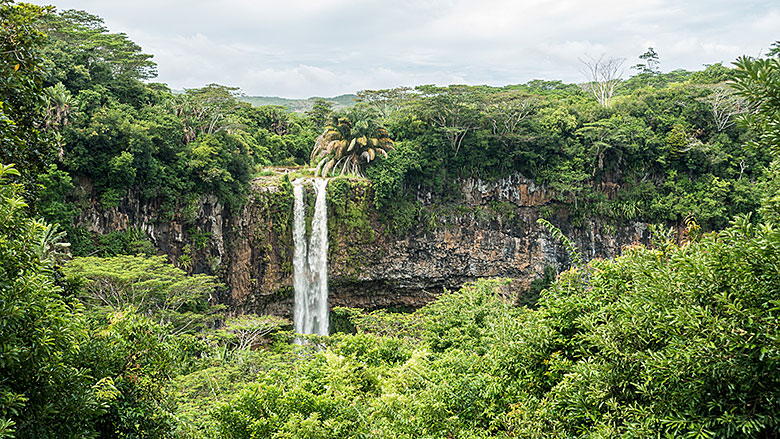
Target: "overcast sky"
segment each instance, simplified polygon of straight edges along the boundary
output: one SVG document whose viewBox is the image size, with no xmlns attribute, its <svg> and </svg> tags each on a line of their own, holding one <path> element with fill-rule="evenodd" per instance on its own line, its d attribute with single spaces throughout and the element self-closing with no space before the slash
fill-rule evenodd
<svg viewBox="0 0 780 439">
<path fill-rule="evenodd" d="M 625 67 L 638 63 L 638 56 L 652 46 L 659 55 L 663 72 L 680 68 L 694 70 L 716 62 L 730 63 L 741 54 L 758 55 L 780 37 L 780 3 L 775 0 L 599 0 L 591 1 L 559 0 L 215 0 L 33 0 L 37 4 L 52 4 L 59 9 L 82 9 L 102 17 L 112 32 L 124 32 L 158 63 L 158 80 L 175 89 L 200 87 L 211 82 L 240 87 L 245 94 L 288 97 L 333 96 L 356 91 L 433 83 L 443 85 L 452 83 L 506 85 L 541 79 L 583 82 L 579 57 L 602 55 L 627 58 Z"/>
</svg>

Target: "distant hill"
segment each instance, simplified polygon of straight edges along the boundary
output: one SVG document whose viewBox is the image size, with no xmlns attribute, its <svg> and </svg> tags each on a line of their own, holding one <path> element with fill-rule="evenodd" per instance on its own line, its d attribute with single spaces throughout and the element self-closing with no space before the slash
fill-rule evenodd
<svg viewBox="0 0 780 439">
<path fill-rule="evenodd" d="M 307 99 L 293 99 L 277 97 L 255 96 L 243 96 L 238 99 L 256 106 L 276 105 L 285 107 L 291 111 L 301 113 L 309 110 L 313 107 L 314 101 L 320 97 L 311 97 Z M 334 109 L 340 109 L 353 106 L 357 97 L 355 94 L 346 94 L 328 98 L 321 98 L 334 103 Z"/>
</svg>

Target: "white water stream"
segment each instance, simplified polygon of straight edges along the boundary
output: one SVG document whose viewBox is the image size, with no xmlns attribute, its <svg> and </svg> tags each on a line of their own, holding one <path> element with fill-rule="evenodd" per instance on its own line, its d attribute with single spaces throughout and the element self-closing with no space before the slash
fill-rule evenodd
<svg viewBox="0 0 780 439">
<path fill-rule="evenodd" d="M 323 179 L 304 180 L 296 179 L 293 183 L 294 200 L 293 237 L 294 248 L 293 261 L 294 287 L 294 328 L 297 333 L 306 334 L 328 335 L 329 328 L 327 262 L 328 244 L 326 195 L 327 180 Z M 306 207 L 304 203 L 304 186 L 308 181 L 312 182 L 316 196 L 311 225 L 311 234 L 307 241 L 306 232 Z"/>
</svg>

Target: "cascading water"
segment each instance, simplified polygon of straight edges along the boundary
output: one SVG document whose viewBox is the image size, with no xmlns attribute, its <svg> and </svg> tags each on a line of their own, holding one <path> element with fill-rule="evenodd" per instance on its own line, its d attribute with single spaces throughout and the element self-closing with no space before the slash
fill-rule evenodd
<svg viewBox="0 0 780 439">
<path fill-rule="evenodd" d="M 305 217 L 305 208 L 303 196 L 303 180 L 299 179 L 293 181 L 294 204 L 293 221 L 293 244 L 294 248 L 293 261 L 294 293 L 294 328 L 296 333 L 306 333 L 311 328 L 308 294 L 310 282 L 308 268 Z"/>
<path fill-rule="evenodd" d="M 306 207 L 304 201 L 304 185 L 307 180 L 297 178 L 293 183 L 294 202 L 293 223 L 293 237 L 294 245 L 293 266 L 295 298 L 294 313 L 294 328 L 297 333 L 306 334 L 328 335 L 329 326 L 328 301 L 327 259 L 328 247 L 327 216 L 326 195 L 327 179 L 311 179 L 315 191 L 316 197 L 311 225 L 311 234 L 307 243 L 306 234 Z"/>
</svg>

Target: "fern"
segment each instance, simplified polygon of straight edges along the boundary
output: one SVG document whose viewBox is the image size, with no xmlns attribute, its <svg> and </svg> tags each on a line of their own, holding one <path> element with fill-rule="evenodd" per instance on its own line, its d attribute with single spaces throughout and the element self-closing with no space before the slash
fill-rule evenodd
<svg viewBox="0 0 780 439">
<path fill-rule="evenodd" d="M 537 223 L 543 226 L 555 239 L 560 240 L 563 244 L 572 262 L 572 265 L 576 267 L 580 267 L 584 264 L 582 256 L 579 250 L 572 240 L 567 237 L 562 231 L 547 220 L 543 218 L 537 219 Z"/>
</svg>

